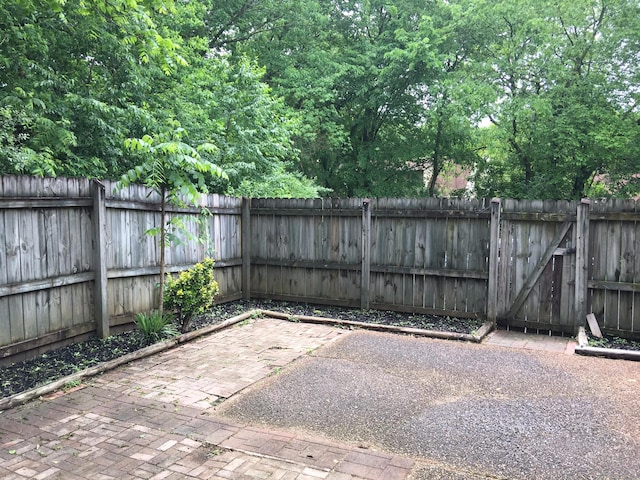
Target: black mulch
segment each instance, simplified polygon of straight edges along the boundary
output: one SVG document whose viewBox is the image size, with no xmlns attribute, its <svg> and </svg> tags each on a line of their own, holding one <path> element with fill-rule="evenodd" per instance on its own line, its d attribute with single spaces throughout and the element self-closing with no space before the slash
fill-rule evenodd
<svg viewBox="0 0 640 480">
<path fill-rule="evenodd" d="M 602 339 L 588 334 L 588 345 L 591 347 L 596 347 L 617 349 L 637 351 L 640 351 L 640 341 L 636 341 L 632 340 L 604 334 Z"/>
<path fill-rule="evenodd" d="M 44 385 L 63 377 L 135 351 L 148 345 L 135 330 L 114 335 L 104 340 L 96 338 L 57 349 L 41 355 L 34 359 L 0 367 L 0 398 L 9 396 Z M 478 319 L 466 319 L 428 315 L 372 310 L 367 311 L 309 304 L 282 302 L 265 300 L 231 302 L 214 306 L 209 312 L 192 320 L 190 329 L 194 330 L 215 324 L 249 310 L 258 308 L 286 313 L 292 316 L 299 315 L 334 318 L 345 320 L 469 334 L 479 329 L 483 322 Z M 601 339 L 589 336 L 589 345 L 606 348 L 614 348 L 640 351 L 640 341 L 633 341 L 606 335 Z"/>
<path fill-rule="evenodd" d="M 135 330 L 124 333 L 113 335 L 103 340 L 96 338 L 57 349 L 30 360 L 0 367 L 0 398 L 9 396 L 47 384 L 63 377 L 135 351 L 148 345 Z M 371 310 L 366 312 L 361 310 L 264 300 L 262 301 L 238 301 L 214 306 L 211 311 L 192 320 L 190 329 L 194 330 L 215 324 L 251 309 L 257 308 L 282 312 L 292 315 L 318 316 L 354 321 L 463 333 L 472 333 L 482 325 L 482 321 L 474 320 Z"/>
</svg>

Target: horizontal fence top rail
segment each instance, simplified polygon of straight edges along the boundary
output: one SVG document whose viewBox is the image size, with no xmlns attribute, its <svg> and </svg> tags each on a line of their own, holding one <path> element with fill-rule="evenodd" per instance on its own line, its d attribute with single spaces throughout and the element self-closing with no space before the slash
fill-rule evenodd
<svg viewBox="0 0 640 480">
<path fill-rule="evenodd" d="M 48 178 L 8 175 L 0 177 L 0 199 L 20 198 L 32 200 L 36 198 L 40 198 L 45 199 L 50 198 L 63 197 L 67 199 L 72 198 L 78 198 L 87 199 L 91 198 L 91 189 L 92 181 L 84 178 L 68 178 L 62 177 Z"/>
<path fill-rule="evenodd" d="M 170 213 L 205 214 L 233 214 L 237 215 L 241 214 L 241 207 L 211 207 L 206 205 L 197 207 L 183 207 L 167 204 L 165 210 Z M 120 200 L 110 199 L 105 201 L 106 208 L 110 208 L 126 210 L 136 210 L 154 212 L 161 212 L 161 205 L 152 202 Z"/>
<path fill-rule="evenodd" d="M 41 208 L 90 207 L 93 203 L 92 199 L 83 197 L 71 198 L 67 197 L 63 198 L 22 197 L 9 197 L 5 196 L 0 199 L 0 209 L 20 209 Z"/>
<path fill-rule="evenodd" d="M 160 212 L 161 199 L 159 193 L 142 185 L 132 185 L 123 189 L 118 188 L 118 183 L 113 181 L 103 181 L 106 192 L 106 207 L 128 210 L 138 210 L 154 212 Z M 197 201 L 197 205 L 188 205 L 186 199 L 182 199 L 184 206 L 167 203 L 167 212 L 194 214 L 207 213 L 218 214 L 241 214 L 242 198 L 215 194 L 201 194 Z"/>
<path fill-rule="evenodd" d="M 490 218 L 490 199 L 451 199 L 447 198 L 407 199 L 395 199 L 381 198 L 377 199 L 357 198 L 305 199 L 277 199 L 253 198 L 251 202 L 250 210 L 252 215 L 297 216 L 327 216 L 360 217 L 362 213 L 363 204 L 368 202 L 372 217 L 403 218 Z"/>
</svg>

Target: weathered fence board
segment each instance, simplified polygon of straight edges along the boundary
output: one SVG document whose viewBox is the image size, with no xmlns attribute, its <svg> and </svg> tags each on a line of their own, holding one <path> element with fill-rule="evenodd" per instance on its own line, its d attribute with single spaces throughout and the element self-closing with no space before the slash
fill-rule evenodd
<svg viewBox="0 0 640 480">
<path fill-rule="evenodd" d="M 589 246 L 591 261 L 589 277 L 589 290 L 590 312 L 594 313 L 605 331 L 635 332 L 640 331 L 640 293 L 638 287 L 640 283 L 640 257 L 636 254 L 640 245 L 640 210 L 636 201 L 615 200 L 591 202 L 591 213 Z"/>
<path fill-rule="evenodd" d="M 334 301 L 358 305 L 360 293 L 360 277 L 359 273 L 361 249 L 361 219 L 355 215 L 343 216 L 344 211 L 358 213 L 361 206 L 355 199 L 339 200 L 318 199 L 310 200 L 255 199 L 251 200 L 251 291 L 254 296 L 304 301 L 329 302 Z"/>
<path fill-rule="evenodd" d="M 389 308 L 404 309 L 411 307 L 416 311 L 435 312 L 473 316 L 483 312 L 486 307 L 486 295 L 489 224 L 489 212 L 482 210 L 484 203 L 478 200 L 461 202 L 454 199 L 380 199 L 372 203 L 373 214 L 372 239 L 372 280 L 373 304 L 378 308 Z"/>
</svg>

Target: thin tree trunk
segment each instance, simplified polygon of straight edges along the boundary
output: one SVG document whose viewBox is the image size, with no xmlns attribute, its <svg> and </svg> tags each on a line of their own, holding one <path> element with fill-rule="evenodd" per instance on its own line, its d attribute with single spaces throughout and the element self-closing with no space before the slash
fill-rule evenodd
<svg viewBox="0 0 640 480">
<path fill-rule="evenodd" d="M 433 197 L 435 194 L 437 180 L 439 175 L 442 168 L 440 156 L 440 146 L 442 138 L 442 120 L 439 116 L 437 123 L 437 127 L 433 159 L 432 163 L 433 167 L 432 172 L 432 176 L 429 182 L 428 189 L 428 193 L 429 197 Z"/>
</svg>

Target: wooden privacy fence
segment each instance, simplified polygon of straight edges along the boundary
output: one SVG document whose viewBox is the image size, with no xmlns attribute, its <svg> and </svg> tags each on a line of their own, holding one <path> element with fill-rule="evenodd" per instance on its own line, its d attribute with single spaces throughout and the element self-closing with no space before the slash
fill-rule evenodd
<svg viewBox="0 0 640 480">
<path fill-rule="evenodd" d="M 636 201 L 571 202 L 512 200 L 410 199 L 242 199 L 207 194 L 197 208 L 172 208 L 171 215 L 181 215 L 192 238 L 170 248 L 167 258 L 168 272 L 182 271 L 209 255 L 216 260 L 216 277 L 221 289 L 220 301 L 254 297 L 488 319 L 508 325 L 573 333 L 588 312 L 594 313 L 605 330 L 624 335 L 640 334 L 640 260 L 635 253 L 640 242 L 640 210 Z M 129 327 L 134 314 L 157 306 L 159 264 L 158 239 L 145 233 L 159 224 L 159 198 L 148 189 L 137 185 L 118 191 L 113 183 L 61 178 L 49 179 L 7 176 L 0 181 L 0 361 L 27 352 L 34 354 L 58 344 Z"/>
<path fill-rule="evenodd" d="M 57 345 L 86 338 L 96 333 L 104 335 L 115 330 L 129 327 L 135 313 L 149 310 L 157 306 L 159 271 L 158 239 L 145 233 L 159 226 L 159 197 L 143 186 L 134 186 L 117 192 L 113 182 L 93 182 L 85 179 L 14 177 L 0 177 L 0 360 L 33 355 Z M 168 272 L 176 272 L 188 268 L 208 255 L 215 259 L 221 300 L 233 300 L 241 297 L 242 264 L 240 242 L 241 199 L 211 195 L 204 197 L 199 208 L 171 208 L 171 215 L 182 215 L 186 228 L 194 237 L 171 247 L 167 253 Z M 205 207 L 208 215 L 200 215 Z"/>
<path fill-rule="evenodd" d="M 312 200 L 252 199 L 245 207 L 245 236 L 251 236 L 244 249 L 245 296 L 414 312 L 463 317 L 482 317 L 506 325 L 573 334 L 578 326 L 583 325 L 587 313 L 594 313 L 605 331 L 625 336 L 640 336 L 640 254 L 640 203 L 633 200 L 584 201 L 579 202 L 524 200 L 428 199 L 316 199 Z"/>
<path fill-rule="evenodd" d="M 434 313 L 470 317 L 486 311 L 489 270 L 490 226 L 490 205 L 487 201 L 442 199 L 316 199 L 312 200 L 252 199 L 250 210 L 251 249 L 250 254 L 250 294 L 254 297 L 322 303 L 346 306 Z"/>
</svg>

